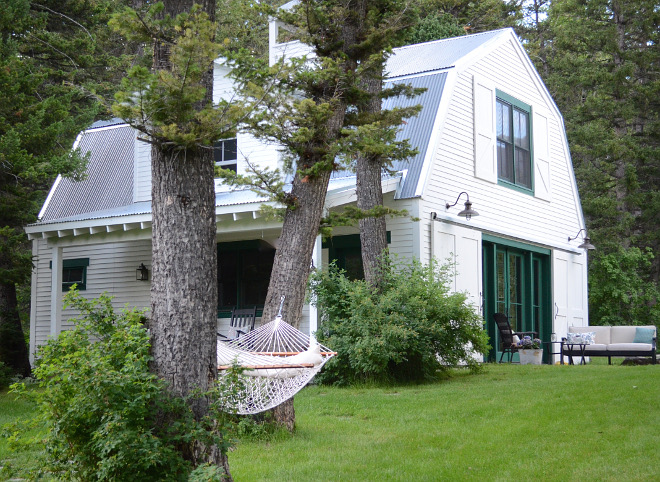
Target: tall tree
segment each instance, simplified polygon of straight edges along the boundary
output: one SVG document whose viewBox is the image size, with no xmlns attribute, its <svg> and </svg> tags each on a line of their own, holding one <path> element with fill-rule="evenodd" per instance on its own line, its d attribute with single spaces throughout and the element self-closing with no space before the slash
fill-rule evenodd
<svg viewBox="0 0 660 482">
<path fill-rule="evenodd" d="M 660 271 L 660 231 L 657 214 L 660 209 L 660 103 L 660 11 L 653 0 L 553 0 L 549 10 L 551 45 L 547 58 L 549 70 L 546 82 L 564 115 L 577 179 L 591 238 L 598 249 L 592 253 L 590 265 L 590 312 L 593 323 L 657 323 L 659 310 L 657 296 Z M 603 301 L 614 296 L 619 300 L 606 312 L 602 311 Z M 642 302 L 647 309 L 641 312 L 633 306 Z"/>
<path fill-rule="evenodd" d="M 217 286 L 217 265 L 213 143 L 227 134 L 232 127 L 231 110 L 228 106 L 215 107 L 212 103 L 213 62 L 221 50 L 214 40 L 215 0 L 208 0 L 194 6 L 192 0 L 169 0 L 149 7 L 144 13 L 129 9 L 113 19 L 113 25 L 123 31 L 128 37 L 152 42 L 153 60 L 151 70 L 138 66 L 129 72 L 117 97 L 115 112 L 144 134 L 141 140 L 152 143 L 152 277 L 150 326 L 152 346 L 152 370 L 168 384 L 172 395 L 189 398 L 191 407 L 197 419 L 201 420 L 208 412 L 210 400 L 205 397 L 191 397 L 196 391 L 207 392 L 217 377 L 216 350 Z M 222 467 L 225 477 L 231 478 L 226 455 L 219 448 L 194 441 L 191 453 L 183 454 L 196 465 L 207 462 Z"/>
<path fill-rule="evenodd" d="M 30 248 L 23 230 L 24 225 L 35 221 L 40 206 L 44 201 L 48 188 L 57 174 L 80 175 L 85 162 L 69 149 L 77 133 L 90 124 L 99 110 L 96 96 L 108 91 L 112 83 L 107 65 L 119 63 L 125 44 L 117 47 L 106 27 L 110 11 L 117 2 L 90 2 L 74 0 L 63 2 L 51 0 L 35 3 L 24 0 L 9 0 L 3 3 L 3 11 L 0 17 L 0 95 L 3 101 L 0 107 L 0 360 L 22 375 L 30 374 L 30 366 L 17 305 L 17 285 L 26 284 L 31 272 Z"/>
</svg>

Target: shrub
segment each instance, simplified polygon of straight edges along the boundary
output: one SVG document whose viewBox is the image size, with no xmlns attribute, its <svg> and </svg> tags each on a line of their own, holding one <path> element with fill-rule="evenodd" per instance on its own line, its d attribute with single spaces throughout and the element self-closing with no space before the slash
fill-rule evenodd
<svg viewBox="0 0 660 482">
<path fill-rule="evenodd" d="M 474 371 L 480 366 L 471 354 L 487 350 L 487 336 L 483 330 L 481 317 L 466 301 L 465 293 L 451 293 L 448 286 L 450 267 L 437 267 L 435 261 L 425 266 L 416 261 L 409 264 L 392 265 L 389 261 L 382 266 L 392 266 L 385 269 L 385 281 L 380 291 L 375 291 L 363 280 L 350 281 L 333 263 L 327 271 L 316 271 L 312 276 L 311 289 L 320 313 L 319 329 L 316 334 L 319 341 L 336 350 L 339 354 L 331 360 L 317 378 L 320 383 L 346 384 L 366 382 L 416 381 L 434 379 L 449 367 L 464 363 Z"/>
<path fill-rule="evenodd" d="M 201 421 L 195 420 L 186 400 L 169 396 L 162 381 L 149 372 L 150 352 L 149 334 L 144 325 L 143 312 L 134 309 L 115 314 L 109 297 L 103 295 L 97 300 L 89 301 L 73 290 L 65 296 L 65 306 L 72 306 L 82 313 L 74 328 L 64 332 L 41 348 L 35 373 L 43 390 L 32 391 L 35 397 L 48 430 L 45 442 L 48 459 L 46 469 L 60 478 L 67 480 L 185 480 L 195 467 L 190 461 L 194 442 L 216 444 L 223 452 L 229 448 L 221 442 L 224 428 L 216 413 Z M 216 392 L 194 396 L 211 396 L 218 400 Z M 204 474 L 212 469 L 200 469 Z"/>
<path fill-rule="evenodd" d="M 8 387 L 12 381 L 13 373 L 12 369 L 6 365 L 2 362 L 0 362 L 0 391 Z"/>
</svg>

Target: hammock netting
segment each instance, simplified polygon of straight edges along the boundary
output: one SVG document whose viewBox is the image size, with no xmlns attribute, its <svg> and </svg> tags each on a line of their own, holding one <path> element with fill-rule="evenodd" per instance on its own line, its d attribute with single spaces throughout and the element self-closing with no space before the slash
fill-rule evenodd
<svg viewBox="0 0 660 482">
<path fill-rule="evenodd" d="M 335 353 L 312 338 L 288 324 L 278 315 L 274 320 L 236 339 L 228 341 L 218 341 L 217 350 L 219 376 L 226 376 L 232 367 L 240 367 L 241 371 L 225 398 L 225 406 L 227 410 L 240 414 L 254 414 L 273 408 L 292 397 L 305 386 Z"/>
</svg>

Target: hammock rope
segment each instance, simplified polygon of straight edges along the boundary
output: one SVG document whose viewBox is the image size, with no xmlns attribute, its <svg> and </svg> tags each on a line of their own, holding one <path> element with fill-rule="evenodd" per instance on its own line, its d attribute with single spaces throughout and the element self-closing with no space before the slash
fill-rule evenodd
<svg viewBox="0 0 660 482">
<path fill-rule="evenodd" d="M 274 320 L 236 339 L 228 341 L 218 341 L 217 350 L 217 360 L 220 377 L 226 375 L 231 367 L 237 365 L 243 369 L 225 400 L 226 410 L 241 414 L 255 414 L 273 408 L 292 397 L 306 385 L 335 353 L 312 338 L 282 320 L 281 311 Z"/>
</svg>

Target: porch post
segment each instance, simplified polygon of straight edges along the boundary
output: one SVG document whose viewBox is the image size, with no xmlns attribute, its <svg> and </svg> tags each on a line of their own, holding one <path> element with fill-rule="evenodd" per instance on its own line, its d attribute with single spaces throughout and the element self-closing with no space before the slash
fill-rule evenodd
<svg viewBox="0 0 660 482">
<path fill-rule="evenodd" d="M 55 337 L 61 330 L 62 302 L 62 272 L 63 268 L 62 255 L 62 247 L 55 245 L 52 249 L 51 287 L 50 325 L 50 333 L 51 337 Z"/>
<path fill-rule="evenodd" d="M 319 234 L 316 239 L 312 255 L 312 262 L 314 267 L 318 269 L 322 269 L 322 238 Z M 318 311 L 316 305 L 310 303 L 309 312 L 309 331 L 310 337 L 315 338 L 313 334 L 318 328 Z"/>
</svg>

